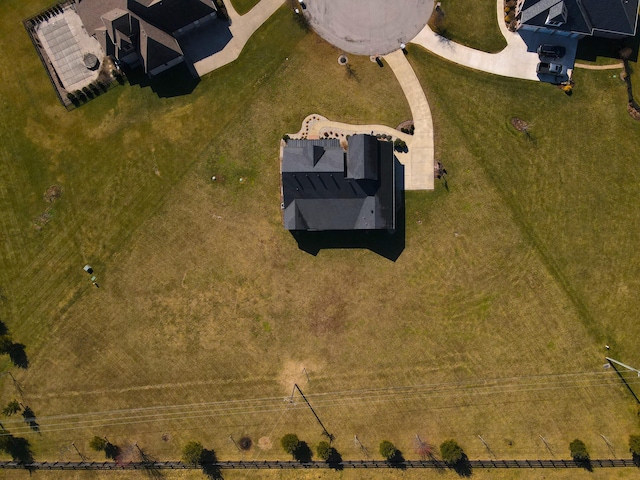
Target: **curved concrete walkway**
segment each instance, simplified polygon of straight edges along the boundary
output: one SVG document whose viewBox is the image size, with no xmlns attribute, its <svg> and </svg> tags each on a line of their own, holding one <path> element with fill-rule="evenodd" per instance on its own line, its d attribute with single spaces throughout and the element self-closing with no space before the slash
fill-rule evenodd
<svg viewBox="0 0 640 480">
<path fill-rule="evenodd" d="M 434 186 L 434 141 L 432 117 L 427 100 L 418 79 L 402 51 L 398 50 L 384 57 L 396 76 L 407 99 L 411 110 L 415 128 L 414 135 L 405 134 L 391 127 L 372 124 L 355 125 L 330 120 L 318 114 L 313 114 L 306 117 L 299 132 L 288 135 L 293 138 L 337 138 L 341 140 L 346 140 L 346 136 L 360 133 L 376 135 L 383 134 L 402 139 L 407 145 L 407 152 L 395 152 L 396 156 L 405 169 L 405 190 L 432 190 Z"/>
<path fill-rule="evenodd" d="M 539 81 L 536 71 L 536 67 L 539 61 L 537 54 L 533 52 L 529 52 L 526 44 L 519 34 L 509 31 L 504 22 L 503 0 L 497 0 L 497 21 L 500 29 L 507 42 L 507 46 L 501 51 L 493 54 L 470 48 L 451 41 L 433 32 L 428 25 L 410 42 L 422 46 L 433 53 L 455 63 L 485 72 L 503 76 Z"/>
<path fill-rule="evenodd" d="M 200 77 L 232 62 L 238 58 L 242 50 L 252 35 L 284 2 L 284 0 L 261 0 L 254 8 L 244 15 L 240 16 L 234 9 L 231 1 L 224 2 L 231 22 L 230 29 L 232 34 L 232 38 L 223 50 L 199 61 L 194 64 L 196 71 Z"/>
</svg>

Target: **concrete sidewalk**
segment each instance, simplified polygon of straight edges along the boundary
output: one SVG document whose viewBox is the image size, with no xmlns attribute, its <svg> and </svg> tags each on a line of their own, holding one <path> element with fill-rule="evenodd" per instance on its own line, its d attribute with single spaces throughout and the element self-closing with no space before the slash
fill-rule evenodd
<svg viewBox="0 0 640 480">
<path fill-rule="evenodd" d="M 433 32 L 428 25 L 410 42 L 422 46 L 433 53 L 455 63 L 477 70 L 508 77 L 539 81 L 536 71 L 536 67 L 539 61 L 536 51 L 528 51 L 528 47 L 519 34 L 509 31 L 506 26 L 504 20 L 503 0 L 497 0 L 497 21 L 501 31 L 507 42 L 507 46 L 502 51 L 493 54 L 473 49 L 453 42 Z"/>
<path fill-rule="evenodd" d="M 241 16 L 235 11 L 230 1 L 225 2 L 231 23 L 230 30 L 233 36 L 223 50 L 199 61 L 194 64 L 196 71 L 200 77 L 232 62 L 237 59 L 249 39 L 253 34 L 284 2 L 284 0 L 261 0 L 253 9 L 246 14 Z"/>
</svg>

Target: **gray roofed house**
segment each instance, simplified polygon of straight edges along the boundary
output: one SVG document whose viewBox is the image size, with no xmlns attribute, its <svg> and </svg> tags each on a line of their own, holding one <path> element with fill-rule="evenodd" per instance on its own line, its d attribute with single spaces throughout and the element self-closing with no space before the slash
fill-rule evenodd
<svg viewBox="0 0 640 480">
<path fill-rule="evenodd" d="M 150 78 L 185 61 L 185 56 L 177 37 L 182 30 L 192 28 L 217 15 L 213 0 L 76 0 L 75 8 L 89 34 L 97 38 L 105 54 L 111 56 L 133 68 L 141 66 Z"/>
<path fill-rule="evenodd" d="M 519 28 L 581 38 L 587 36 L 593 36 L 611 38 L 619 38 L 635 35 L 637 30 L 639 0 L 519 0 L 516 9 L 516 18 Z"/>
<path fill-rule="evenodd" d="M 393 146 L 392 142 L 380 141 L 371 135 L 354 135 L 349 138 L 347 152 L 342 148 L 338 139 L 302 140 L 288 140 L 283 150 L 281 163 L 284 228 L 293 231 L 381 230 L 394 230 L 396 226 L 396 199 Z"/>
</svg>

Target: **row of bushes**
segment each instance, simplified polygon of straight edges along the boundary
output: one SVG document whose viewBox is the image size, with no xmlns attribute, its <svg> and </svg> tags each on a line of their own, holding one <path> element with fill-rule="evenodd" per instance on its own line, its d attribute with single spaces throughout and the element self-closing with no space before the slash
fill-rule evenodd
<svg viewBox="0 0 640 480">
<path fill-rule="evenodd" d="M 203 465 L 218 461 L 213 450 L 205 449 L 200 442 L 190 441 L 183 447 L 181 459 L 184 463 L 196 465 Z M 295 434 L 290 433 L 283 436 L 280 440 L 280 447 L 294 459 L 303 462 L 311 461 L 313 454 L 307 443 L 303 441 Z M 452 438 L 441 443 L 439 447 L 440 459 L 454 469 L 468 464 L 468 459 L 462 447 Z M 328 441 L 321 441 L 315 446 L 316 457 L 331 464 L 338 464 L 342 462 L 342 458 L 338 451 Z M 96 451 L 103 451 L 107 458 L 116 459 L 120 452 L 119 448 L 104 437 L 95 436 L 89 443 L 90 448 Z M 590 457 L 587 447 L 582 440 L 576 439 L 569 444 L 570 456 L 577 462 L 588 468 Z M 402 454 L 393 443 L 384 439 L 379 445 L 379 453 L 389 463 L 400 463 L 404 461 Z M 419 439 L 416 451 L 423 459 L 435 459 L 436 454 L 434 446 Z M 640 465 L 640 435 L 630 435 L 628 444 L 634 460 Z M 248 446 L 250 449 L 250 439 Z"/>
<path fill-rule="evenodd" d="M 110 84 L 99 80 L 97 80 L 82 88 L 82 90 L 77 90 L 73 92 L 67 92 L 67 98 L 76 106 L 86 102 L 108 91 Z M 124 81 L 124 76 L 119 72 L 113 69 L 112 73 L 117 82 L 123 85 Z"/>
</svg>

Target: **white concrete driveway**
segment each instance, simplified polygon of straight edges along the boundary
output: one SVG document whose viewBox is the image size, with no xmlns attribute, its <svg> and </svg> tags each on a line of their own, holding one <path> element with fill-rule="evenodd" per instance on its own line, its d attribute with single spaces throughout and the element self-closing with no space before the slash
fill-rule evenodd
<svg viewBox="0 0 640 480">
<path fill-rule="evenodd" d="M 496 10 L 497 16 L 497 21 L 501 31 L 507 42 L 507 46 L 501 51 L 493 54 L 473 49 L 453 42 L 433 32 L 428 25 L 410 42 L 420 45 L 439 56 L 458 64 L 489 73 L 504 76 L 539 81 L 535 70 L 539 60 L 535 50 L 528 46 L 518 33 L 510 32 L 504 22 L 503 0 L 497 0 Z"/>
</svg>

